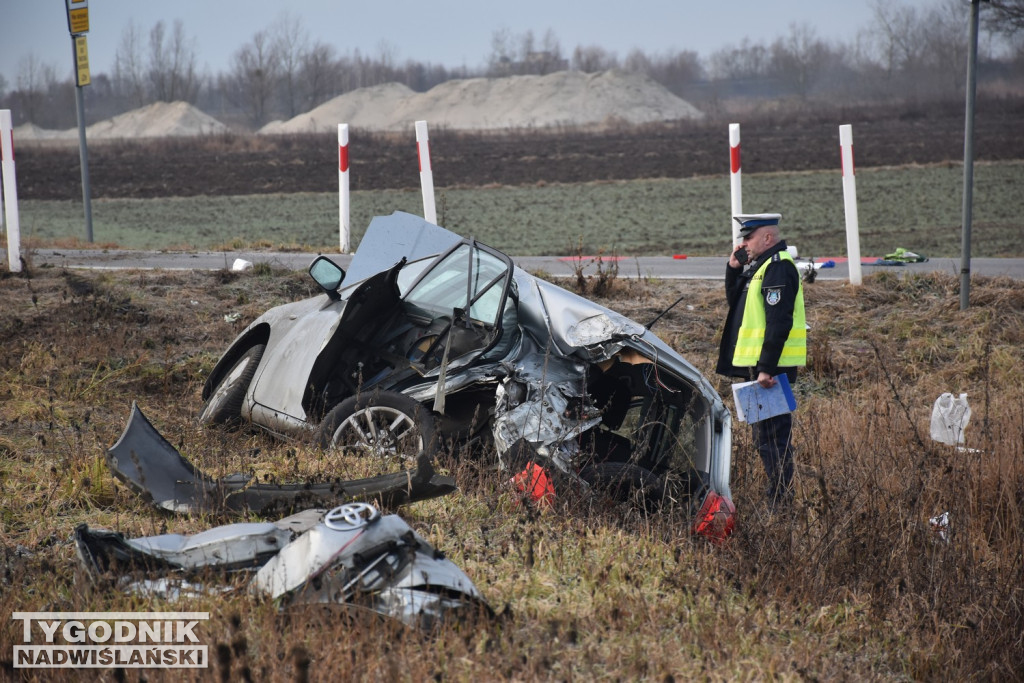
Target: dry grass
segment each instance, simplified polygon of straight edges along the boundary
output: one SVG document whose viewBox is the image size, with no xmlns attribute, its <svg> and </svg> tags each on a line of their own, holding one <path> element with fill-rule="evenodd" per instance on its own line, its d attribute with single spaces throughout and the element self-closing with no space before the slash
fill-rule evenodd
<svg viewBox="0 0 1024 683">
<path fill-rule="evenodd" d="M 427 635 L 334 609 L 282 615 L 243 592 L 191 601 L 186 607 L 212 613 L 200 632 L 210 646 L 212 667 L 223 679 L 518 680 L 646 680 L 812 678 L 875 679 L 1008 679 L 1024 670 L 1024 453 L 1024 286 L 1015 281 L 975 279 L 970 310 L 959 312 L 956 278 L 940 275 L 897 278 L 881 273 L 857 289 L 826 281 L 806 287 L 813 352 L 801 381 L 797 422 L 799 495 L 792 512 L 773 515 L 759 503 L 763 474 L 742 425 L 734 433 L 733 494 L 739 510 L 739 529 L 727 546 L 715 548 L 688 537 L 683 520 L 568 500 L 551 514 L 517 508 L 487 469 L 469 461 L 457 465 L 458 494 L 402 509 L 402 516 L 467 571 L 501 617 L 492 623 L 464 624 Z M 173 445 L 212 472 L 247 471 L 284 478 L 332 474 L 333 464 L 303 443 L 281 443 L 261 434 L 198 429 L 201 381 L 241 326 L 270 306 L 312 293 L 304 273 L 80 273 L 43 269 L 0 281 L 0 486 L 0 610 L 126 610 L 173 607 L 90 587 L 77 570 L 69 535 L 76 524 L 115 528 L 132 535 L 199 531 L 224 518 L 175 518 L 156 513 L 112 480 L 102 460 L 136 400 Z M 704 371 L 711 373 L 724 306 L 719 283 L 612 280 L 605 303 L 644 323 L 682 295 L 683 299 L 654 329 Z M 927 436 L 931 404 L 941 391 L 968 392 L 973 410 L 966 453 L 935 443 Z M 19 631 L 11 620 L 0 631 L 0 658 L 7 668 Z M 927 519 L 948 509 L 952 519 L 948 544 L 931 532 Z M 147 680 L 163 679 L 159 671 L 144 671 Z M 224 322 L 229 313 L 241 313 L 241 322 Z"/>
</svg>

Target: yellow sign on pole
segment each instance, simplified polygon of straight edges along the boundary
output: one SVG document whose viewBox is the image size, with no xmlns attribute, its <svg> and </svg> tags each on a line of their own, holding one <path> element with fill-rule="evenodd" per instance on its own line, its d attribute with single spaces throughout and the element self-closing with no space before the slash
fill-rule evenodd
<svg viewBox="0 0 1024 683">
<path fill-rule="evenodd" d="M 74 36 L 76 63 L 76 86 L 83 87 L 89 85 L 91 81 L 89 67 L 87 40 L 86 36 L 82 35 Z"/>
<path fill-rule="evenodd" d="M 88 33 L 89 29 L 88 0 L 67 0 L 67 7 L 69 30 L 72 35 L 78 35 Z"/>
</svg>

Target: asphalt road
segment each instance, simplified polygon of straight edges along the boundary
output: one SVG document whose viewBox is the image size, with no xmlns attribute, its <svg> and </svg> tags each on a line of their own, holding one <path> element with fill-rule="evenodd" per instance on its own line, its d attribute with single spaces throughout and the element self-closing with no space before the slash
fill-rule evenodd
<svg viewBox="0 0 1024 683">
<path fill-rule="evenodd" d="M 267 263 L 272 267 L 296 270 L 305 270 L 317 254 L 298 252 L 182 252 L 40 248 L 23 254 L 23 258 L 34 267 L 56 267 L 74 269 L 197 269 L 210 270 L 231 269 L 238 258 L 253 264 Z M 683 259 L 661 256 L 645 257 L 619 257 L 615 263 L 618 267 L 618 277 L 672 279 L 724 279 L 724 257 L 691 257 Z M 863 259 L 862 272 L 864 276 L 884 270 L 902 274 L 938 271 L 960 276 L 960 258 L 933 258 L 926 262 L 897 265 L 872 265 L 874 259 Z M 1024 258 L 978 258 L 971 261 L 971 275 L 1000 276 L 1024 279 Z M 577 264 L 568 257 L 541 256 L 514 258 L 517 265 L 531 272 L 541 272 L 558 277 L 573 276 Z M 820 268 L 816 277 L 820 280 L 847 280 L 849 276 L 848 264 L 837 257 L 834 266 Z M 351 255 L 329 254 L 341 267 L 348 267 Z M 583 272 L 590 275 L 596 272 L 597 264 L 585 258 Z M 2 267 L 7 268 L 6 250 L 0 250 Z M 601 265 L 606 268 L 613 264 L 606 258 Z"/>
</svg>

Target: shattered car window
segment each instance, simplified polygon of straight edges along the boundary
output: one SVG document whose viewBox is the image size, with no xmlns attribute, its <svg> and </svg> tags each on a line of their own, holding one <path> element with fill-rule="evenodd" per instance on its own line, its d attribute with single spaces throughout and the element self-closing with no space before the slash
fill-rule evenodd
<svg viewBox="0 0 1024 683">
<path fill-rule="evenodd" d="M 472 320 L 492 325 L 497 317 L 503 286 L 503 276 L 507 270 L 506 264 L 496 257 L 474 246 L 463 244 L 451 253 L 416 284 L 405 298 L 407 302 L 427 311 L 442 315 L 450 315 L 455 308 L 465 309 L 469 303 L 469 313 Z"/>
</svg>

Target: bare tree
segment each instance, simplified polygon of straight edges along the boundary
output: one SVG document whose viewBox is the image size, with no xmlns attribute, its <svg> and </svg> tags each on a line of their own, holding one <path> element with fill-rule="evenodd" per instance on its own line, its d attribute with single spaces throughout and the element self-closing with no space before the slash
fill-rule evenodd
<svg viewBox="0 0 1024 683">
<path fill-rule="evenodd" d="M 958 95 L 963 92 L 966 82 L 966 67 L 968 48 L 968 8 L 959 0 L 945 0 L 927 14 L 922 31 L 925 61 L 932 75 L 931 84 L 935 93 L 943 96 Z"/>
<path fill-rule="evenodd" d="M 714 52 L 709 59 L 709 67 L 710 77 L 716 80 L 727 80 L 746 79 L 762 77 L 768 74 L 770 69 L 770 58 L 769 49 L 760 43 L 752 43 L 745 39 L 741 45 L 727 47 Z"/>
<path fill-rule="evenodd" d="M 985 26 L 989 31 L 1011 37 L 1024 32 L 1024 0 L 987 0 L 991 10 L 985 10 Z"/>
<path fill-rule="evenodd" d="M 280 61 L 275 49 L 274 40 L 266 30 L 255 33 L 250 42 L 237 50 L 232 59 L 232 67 L 228 82 L 241 100 L 241 105 L 246 111 L 252 123 L 258 126 L 266 123 L 280 71 Z"/>
<path fill-rule="evenodd" d="M 317 41 L 302 55 L 300 69 L 300 78 L 303 85 L 305 108 L 310 109 L 322 103 L 339 90 L 338 66 L 333 46 Z"/>
<path fill-rule="evenodd" d="M 623 69 L 629 72 L 649 75 L 653 69 L 652 63 L 650 57 L 640 49 L 632 49 L 623 62 Z"/>
<path fill-rule="evenodd" d="M 702 78 L 704 73 L 699 57 L 695 51 L 680 51 L 663 55 L 656 55 L 650 59 L 647 74 L 671 92 L 677 95 L 683 95 L 689 86 Z"/>
<path fill-rule="evenodd" d="M 194 40 L 189 40 L 185 35 L 183 21 L 176 20 L 170 36 L 166 36 L 166 27 L 163 21 L 158 21 L 150 31 L 149 56 L 148 72 L 153 96 L 156 100 L 170 102 L 181 100 L 194 102 L 198 92 L 199 79 L 196 72 Z"/>
<path fill-rule="evenodd" d="M 514 44 L 515 40 L 507 26 L 493 32 L 491 39 L 491 53 L 488 57 L 487 66 L 487 75 L 491 77 L 504 77 L 512 74 L 514 65 L 516 61 L 516 50 Z"/>
<path fill-rule="evenodd" d="M 513 35 L 506 27 L 492 33 L 492 51 L 488 59 L 487 75 L 493 77 L 528 74 L 546 74 L 569 68 L 569 62 L 562 55 L 561 47 L 556 35 L 551 29 L 547 30 L 539 44 L 532 30 L 528 30 L 521 34 Z"/>
<path fill-rule="evenodd" d="M 617 55 L 598 46 L 577 46 L 573 52 L 571 62 L 572 69 L 586 73 L 594 73 L 616 68 L 619 66 Z"/>
<path fill-rule="evenodd" d="M 136 22 L 132 18 L 122 31 L 120 41 L 115 53 L 113 80 L 115 92 L 132 106 L 137 107 L 141 106 L 147 102 L 146 87 L 146 75 L 143 63 L 141 30 Z"/>
<path fill-rule="evenodd" d="M 528 73 L 528 62 L 531 56 L 536 50 L 535 45 L 536 41 L 532 30 L 528 30 L 518 36 L 518 46 L 513 69 L 514 73 L 521 74 Z"/>
<path fill-rule="evenodd" d="M 302 98 L 301 93 L 300 73 L 302 69 L 305 55 L 308 50 L 308 34 L 302 26 L 301 21 L 285 11 L 271 30 L 273 37 L 273 49 L 277 54 L 279 62 L 279 82 L 284 110 L 290 119 L 297 115 Z"/>
<path fill-rule="evenodd" d="M 525 55 L 525 60 L 530 64 L 530 73 L 543 75 L 567 69 L 569 64 L 563 57 L 560 42 L 552 29 L 547 29 L 542 40 L 539 49 Z"/>
<path fill-rule="evenodd" d="M 788 36 L 776 40 L 771 47 L 771 69 L 778 78 L 785 83 L 802 99 L 806 99 L 820 71 L 826 67 L 830 56 L 830 51 L 826 45 L 818 39 L 814 30 L 807 24 L 790 24 Z"/>
<path fill-rule="evenodd" d="M 874 18 L 872 27 L 877 39 L 877 52 L 888 81 L 898 89 L 902 89 L 905 84 L 898 78 L 901 74 L 918 72 L 924 60 L 925 39 L 923 25 L 916 9 L 883 0 L 874 0 L 872 5 Z"/>
<path fill-rule="evenodd" d="M 49 123 L 46 116 L 48 98 L 57 85 L 55 66 L 41 61 L 33 52 L 19 60 L 18 66 L 17 85 L 20 112 L 23 120 L 32 122 L 45 127 Z"/>
</svg>

